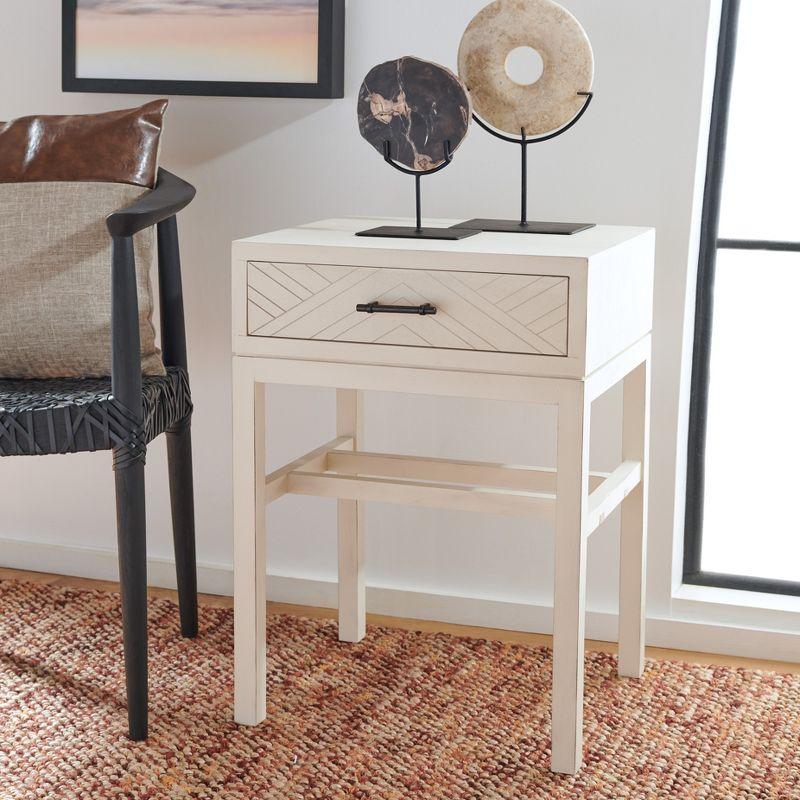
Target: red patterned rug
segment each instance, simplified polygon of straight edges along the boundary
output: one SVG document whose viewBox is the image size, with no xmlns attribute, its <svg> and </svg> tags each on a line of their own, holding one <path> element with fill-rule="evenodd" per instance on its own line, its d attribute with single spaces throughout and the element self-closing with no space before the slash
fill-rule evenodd
<svg viewBox="0 0 800 800">
<path fill-rule="evenodd" d="M 587 656 L 586 765 L 576 780 L 548 772 L 550 651 L 521 646 L 386 629 L 372 629 L 359 646 L 339 644 L 334 623 L 286 616 L 269 618 L 270 694 L 268 722 L 252 730 L 232 723 L 232 612 L 222 609 L 202 608 L 200 639 L 180 640 L 176 606 L 160 599 L 151 603 L 151 738 L 135 745 L 126 739 L 119 596 L 8 581 L 0 583 L 0 799 L 5 800 L 137 799 L 308 800 L 521 800 L 608 799 L 755 800 L 800 798 L 800 677 L 650 661 L 643 682 L 617 680 L 614 657 L 595 653 Z"/>
</svg>

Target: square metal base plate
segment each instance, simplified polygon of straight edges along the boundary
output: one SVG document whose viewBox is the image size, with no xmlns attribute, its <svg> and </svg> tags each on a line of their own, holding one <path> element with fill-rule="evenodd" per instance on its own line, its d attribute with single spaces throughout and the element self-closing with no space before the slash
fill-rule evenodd
<svg viewBox="0 0 800 800">
<path fill-rule="evenodd" d="M 423 228 L 419 231 L 413 227 L 384 226 L 363 231 L 356 233 L 356 236 L 363 237 L 396 238 L 456 241 L 479 234 L 482 230 L 476 229 L 470 229 L 465 225 L 460 227 L 446 228 Z"/>
<path fill-rule="evenodd" d="M 472 229 L 487 232 L 510 233 L 517 233 L 553 235 L 570 235 L 593 228 L 596 224 L 579 223 L 529 222 L 525 227 L 517 220 L 474 219 L 453 226 L 457 229 Z"/>
</svg>

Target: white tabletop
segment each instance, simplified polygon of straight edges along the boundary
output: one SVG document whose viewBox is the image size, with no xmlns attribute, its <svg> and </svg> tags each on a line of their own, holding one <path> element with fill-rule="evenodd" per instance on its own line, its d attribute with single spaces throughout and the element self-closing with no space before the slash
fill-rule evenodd
<svg viewBox="0 0 800 800">
<path fill-rule="evenodd" d="M 384 225 L 414 226 L 413 220 L 384 218 L 351 218 L 325 220 L 239 240 L 236 244 L 301 246 L 371 250 L 381 250 L 440 253 L 523 256 L 589 259 L 632 239 L 654 233 L 652 228 L 602 225 L 571 236 L 493 233 L 483 233 L 458 241 L 422 240 L 416 239 L 356 237 L 355 232 Z M 450 227 L 462 220 L 425 220 L 424 227 Z"/>
</svg>

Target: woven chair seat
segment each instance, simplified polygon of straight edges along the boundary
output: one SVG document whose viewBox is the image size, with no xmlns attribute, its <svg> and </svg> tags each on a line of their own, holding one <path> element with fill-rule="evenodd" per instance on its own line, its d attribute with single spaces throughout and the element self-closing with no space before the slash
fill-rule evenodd
<svg viewBox="0 0 800 800">
<path fill-rule="evenodd" d="M 115 466 L 134 460 L 144 460 L 147 444 L 165 431 L 176 431 L 189 422 L 192 408 L 188 378 L 184 369 L 169 367 L 166 376 L 143 377 L 143 423 L 138 423 L 127 409 L 111 395 L 111 378 L 28 380 L 0 379 L 0 456 L 39 455 L 115 450 Z"/>
</svg>

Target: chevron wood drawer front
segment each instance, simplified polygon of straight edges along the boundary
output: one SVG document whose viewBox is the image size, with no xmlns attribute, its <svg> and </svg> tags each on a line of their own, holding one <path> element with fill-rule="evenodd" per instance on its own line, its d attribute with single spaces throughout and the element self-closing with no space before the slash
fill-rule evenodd
<svg viewBox="0 0 800 800">
<path fill-rule="evenodd" d="M 247 266 L 247 330 L 249 336 L 334 342 L 365 343 L 415 347 L 567 357 L 568 349 L 569 278 L 563 276 L 396 269 L 289 263 L 249 262 Z M 436 315 L 370 314 L 356 311 L 356 305 L 374 302 L 396 306 L 418 306 L 428 303 L 438 308 Z"/>
</svg>

